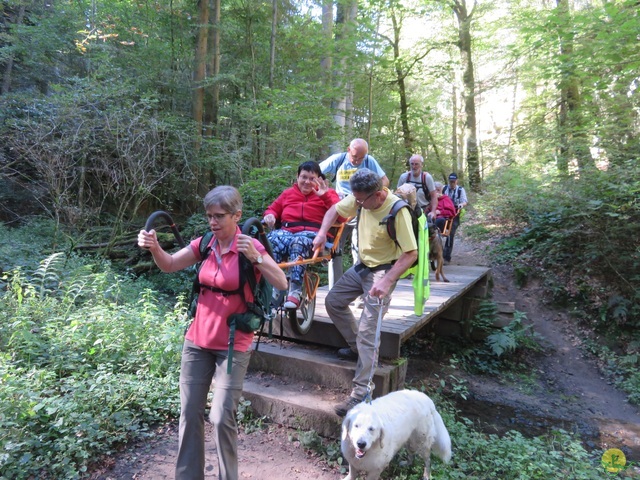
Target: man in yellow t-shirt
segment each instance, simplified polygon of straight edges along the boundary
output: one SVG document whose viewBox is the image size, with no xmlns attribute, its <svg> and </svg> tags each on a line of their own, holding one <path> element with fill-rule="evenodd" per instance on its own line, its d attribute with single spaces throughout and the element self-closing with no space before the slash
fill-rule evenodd
<svg viewBox="0 0 640 480">
<path fill-rule="evenodd" d="M 392 293 L 399 277 L 413 264 L 417 257 L 417 244 L 413 233 L 410 213 L 405 207 L 396 214 L 395 224 L 397 244 L 388 234 L 386 224 L 381 224 L 399 198 L 384 187 L 381 178 L 373 171 L 361 168 L 350 177 L 351 194 L 330 208 L 325 215 L 322 225 L 313 242 L 314 249 L 324 247 L 327 232 L 339 216 L 350 217 L 358 214 L 358 263 L 349 269 L 336 283 L 326 297 L 325 305 L 329 316 L 350 347 L 338 351 L 342 358 L 358 359 L 351 394 L 345 401 L 335 406 L 336 413 L 343 417 L 348 410 L 362 401 L 367 393 L 368 383 L 377 360 L 376 329 L 381 308 L 383 316 L 388 309 Z M 358 321 L 348 305 L 361 295 L 364 299 L 364 307 Z"/>
</svg>

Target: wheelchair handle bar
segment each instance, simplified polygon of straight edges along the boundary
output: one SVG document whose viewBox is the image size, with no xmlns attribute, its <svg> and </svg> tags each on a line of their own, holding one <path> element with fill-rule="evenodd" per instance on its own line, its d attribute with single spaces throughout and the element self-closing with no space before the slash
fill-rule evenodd
<svg viewBox="0 0 640 480">
<path fill-rule="evenodd" d="M 167 212 L 159 210 L 152 213 L 148 218 L 145 224 L 144 230 L 148 232 L 153 229 L 153 225 L 158 218 L 161 218 L 165 220 L 169 226 L 177 241 L 181 248 L 185 248 L 186 244 L 177 227 L 171 216 Z"/>
</svg>

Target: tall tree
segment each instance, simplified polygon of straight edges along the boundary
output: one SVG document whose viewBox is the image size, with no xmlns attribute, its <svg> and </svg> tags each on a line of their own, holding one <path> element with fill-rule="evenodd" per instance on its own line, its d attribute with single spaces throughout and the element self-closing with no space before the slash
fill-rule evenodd
<svg viewBox="0 0 640 480">
<path fill-rule="evenodd" d="M 208 43 L 208 62 L 207 75 L 210 80 L 207 89 L 208 105 L 210 107 L 205 109 L 205 118 L 206 126 L 205 131 L 207 137 L 213 137 L 217 135 L 220 87 L 218 76 L 220 72 L 220 27 L 221 5 L 220 0 L 210 0 L 210 23 Z"/>
<path fill-rule="evenodd" d="M 338 54 L 340 58 L 340 71 L 336 73 L 335 79 L 337 89 L 341 94 L 334 104 L 334 119 L 338 125 L 344 129 L 344 132 L 348 138 L 352 136 L 353 122 L 353 83 L 351 79 L 351 63 L 357 50 L 356 46 L 357 40 L 355 36 L 357 25 L 357 17 L 358 7 L 357 0 L 346 0 L 337 3 L 337 17 L 338 31 L 336 35 L 336 39 Z"/>
<path fill-rule="evenodd" d="M 334 8 L 333 0 L 322 0 L 322 11 L 321 24 L 323 53 L 320 64 L 321 70 L 321 83 L 325 91 L 331 90 L 333 76 L 332 72 L 333 66 L 333 33 L 334 23 L 333 6 Z M 321 141 L 325 136 L 325 128 L 323 126 L 316 129 L 316 137 Z M 320 150 L 320 158 L 323 159 L 330 153 L 330 147 L 327 145 Z M 325 100 L 324 102 L 329 110 L 331 108 L 331 104 L 330 100 Z"/>
<path fill-rule="evenodd" d="M 392 51 L 392 61 L 394 68 L 394 83 L 397 89 L 399 99 L 400 115 L 400 119 L 403 135 L 403 142 L 405 153 L 404 157 L 408 158 L 411 154 L 415 153 L 415 139 L 411 131 L 409 108 L 410 104 L 407 92 L 407 80 L 414 70 L 428 54 L 431 49 L 420 47 L 415 49 L 415 52 L 410 53 L 403 51 L 401 46 L 403 22 L 407 11 L 401 3 L 391 0 L 388 5 L 387 14 L 391 22 L 391 37 L 380 33 L 379 36 L 387 41 Z"/>
<path fill-rule="evenodd" d="M 196 137 L 196 150 L 198 150 L 201 141 L 202 133 L 204 109 L 204 96 L 205 90 L 204 81 L 206 77 L 206 66 L 209 20 L 209 0 L 198 0 L 198 19 L 196 43 L 193 74 L 193 83 L 192 116 L 196 126 L 195 139 Z"/>
<path fill-rule="evenodd" d="M 472 191 L 481 191 L 481 181 L 477 133 L 477 125 L 475 95 L 475 78 L 472 51 L 471 25 L 476 2 L 469 12 L 465 0 L 453 0 L 451 5 L 458 22 L 458 46 L 460 53 L 463 72 L 462 77 L 462 83 L 463 89 L 462 93 L 465 117 L 464 121 L 466 164 L 467 164 L 469 185 Z"/>
<path fill-rule="evenodd" d="M 194 151 L 199 154 L 202 143 L 203 130 L 204 110 L 206 67 L 209 21 L 209 0 L 198 0 L 198 20 L 193 74 L 192 115 L 195 125 L 196 130 L 194 133 Z M 203 197 L 209 189 L 208 174 L 203 168 L 199 167 L 196 170 L 197 193 Z"/>
<path fill-rule="evenodd" d="M 560 49 L 559 56 L 559 62 L 560 77 L 557 81 L 560 95 L 558 121 L 558 133 L 560 137 L 559 151 L 557 157 L 557 166 L 559 171 L 564 174 L 568 174 L 568 165 L 572 158 L 576 158 L 578 166 L 583 169 L 590 163 L 585 143 L 580 117 L 580 96 L 579 81 L 576 74 L 576 68 L 574 54 L 574 26 L 570 9 L 569 0 L 557 0 L 557 9 L 559 44 Z"/>
<path fill-rule="evenodd" d="M 0 93 L 4 95 L 8 93 L 10 89 L 14 62 L 14 55 L 11 51 L 5 58 L 5 65 L 1 90 Z M 23 24 L 26 8 L 25 4 L 16 5 L 17 9 L 17 12 L 10 10 L 7 15 L 7 24 L 15 28 Z M 11 38 L 8 34 L 7 38 Z"/>
</svg>

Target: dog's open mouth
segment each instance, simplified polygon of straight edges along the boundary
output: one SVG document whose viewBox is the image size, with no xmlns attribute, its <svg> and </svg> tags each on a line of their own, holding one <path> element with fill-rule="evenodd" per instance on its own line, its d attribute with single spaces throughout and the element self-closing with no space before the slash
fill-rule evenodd
<svg viewBox="0 0 640 480">
<path fill-rule="evenodd" d="M 361 458 L 365 456 L 366 452 L 365 450 L 362 450 L 358 448 L 356 448 L 355 453 L 356 458 Z"/>
</svg>

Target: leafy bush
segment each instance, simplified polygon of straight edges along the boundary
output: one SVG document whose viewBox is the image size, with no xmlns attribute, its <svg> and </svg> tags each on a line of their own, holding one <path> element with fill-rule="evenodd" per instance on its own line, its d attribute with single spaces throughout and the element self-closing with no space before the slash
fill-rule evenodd
<svg viewBox="0 0 640 480">
<path fill-rule="evenodd" d="M 640 235 L 640 163 L 635 158 L 608 166 L 606 170 L 584 168 L 572 176 L 556 176 L 546 167 L 538 172 L 528 171 L 523 166 L 513 165 L 507 170 L 498 172 L 487 180 L 487 192 L 477 202 L 475 222 L 492 227 L 493 254 L 496 259 L 513 264 L 518 285 L 524 285 L 533 274 L 543 279 L 550 301 L 572 309 L 573 315 L 605 340 L 611 342 L 624 353 L 619 358 L 634 354 L 634 347 L 640 339 L 640 245 L 637 240 Z M 634 383 L 634 376 L 628 372 L 623 383 Z M 628 371 L 621 365 L 619 371 Z"/>
<path fill-rule="evenodd" d="M 145 284 L 113 272 L 108 263 L 92 264 L 83 259 L 57 252 L 46 257 L 34 271 L 19 266 L 3 274 L 7 289 L 0 298 L 0 405 L 0 468 L 5 478 L 78 478 L 98 455 L 112 452 L 117 446 L 133 437 L 148 434 L 149 425 L 175 417 L 178 411 L 177 383 L 182 336 L 186 319 L 183 306 L 163 306 L 158 295 Z M 32 248 L 31 256 L 39 256 Z M 39 244 L 35 239 L 30 246 Z"/>
<path fill-rule="evenodd" d="M 250 173 L 249 180 L 244 183 L 239 189 L 243 199 L 243 218 L 246 219 L 254 216 L 261 218 L 267 206 L 271 204 L 285 189 L 291 186 L 296 177 L 298 165 L 289 164 L 285 164 L 272 168 L 267 168 L 253 169 Z"/>
<path fill-rule="evenodd" d="M 540 347 L 537 341 L 539 335 L 533 331 L 533 325 L 523 323 L 526 319 L 526 313 L 515 311 L 513 320 L 507 325 L 496 332 L 490 334 L 485 342 L 495 356 L 499 357 L 506 353 L 513 353 L 519 348 L 530 350 L 539 350 Z"/>
</svg>

